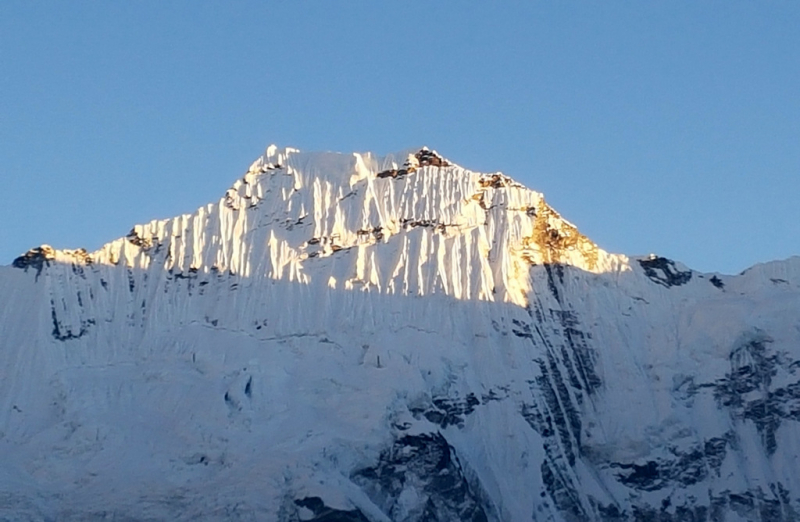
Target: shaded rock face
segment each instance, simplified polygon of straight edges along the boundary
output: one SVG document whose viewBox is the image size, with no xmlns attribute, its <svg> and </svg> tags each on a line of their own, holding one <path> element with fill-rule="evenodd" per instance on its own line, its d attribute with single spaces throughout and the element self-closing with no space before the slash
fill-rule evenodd
<svg viewBox="0 0 800 522">
<path fill-rule="evenodd" d="M 447 167 L 451 165 L 447 160 L 442 157 L 437 153 L 426 148 L 424 148 L 408 158 L 400 169 L 390 169 L 377 173 L 377 178 L 396 178 L 403 177 L 414 172 L 419 168 L 428 166 L 439 167 Z"/>
<path fill-rule="evenodd" d="M 665 287 L 680 286 L 690 281 L 692 276 L 691 271 L 681 271 L 676 268 L 674 261 L 663 257 L 651 256 L 650 258 L 639 260 L 639 264 L 644 270 L 647 276 L 654 282 Z M 715 276 L 711 282 L 717 286 L 720 284 Z"/>
<path fill-rule="evenodd" d="M 719 475 L 721 465 L 726 455 L 728 447 L 735 442 L 735 436 L 732 432 L 725 437 L 712 438 L 684 453 L 673 454 L 670 458 L 658 461 L 648 461 L 643 464 L 629 463 L 611 463 L 609 467 L 621 470 L 617 477 L 621 483 L 634 489 L 646 491 L 653 491 L 677 485 L 686 486 L 696 484 L 704 480 L 711 474 Z"/>
<path fill-rule="evenodd" d="M 684 425 L 675 443 L 649 452 L 657 458 L 616 461 L 598 453 L 592 442 L 580 437 L 587 422 L 596 422 L 594 415 L 587 415 L 585 404 L 593 402 L 591 395 L 615 385 L 598 379 L 576 379 L 572 359 L 583 352 L 571 343 L 582 324 L 581 314 L 564 311 L 574 298 L 564 284 L 574 269 L 567 268 L 559 272 L 553 269 L 546 270 L 551 303 L 559 303 L 563 310 L 550 310 L 550 322 L 538 299 L 530 310 L 537 331 L 548 330 L 553 317 L 569 318 L 560 341 L 570 348 L 562 353 L 549 351 L 538 378 L 530 382 L 534 395 L 545 400 L 523 404 L 521 414 L 532 428 L 544 438 L 547 458 L 541 465 L 541 480 L 564 520 L 709 521 L 739 520 L 786 521 L 799 519 L 796 478 L 789 487 L 780 479 L 767 480 L 763 486 L 718 487 L 738 471 L 731 471 L 732 461 L 753 453 L 753 448 L 746 449 L 749 427 L 755 427 L 762 452 L 770 460 L 780 449 L 778 434 L 786 422 L 793 423 L 791 429 L 796 431 L 800 410 L 800 362 L 795 351 L 783 351 L 774 347 L 774 339 L 760 329 L 745 332 L 734 344 L 727 356 L 729 371 L 717 380 L 697 383 L 697 377 L 674 376 L 673 396 L 692 408 L 712 398 L 720 413 L 729 416 L 727 431 L 704 439 L 696 434 L 700 425 Z M 586 484 L 575 480 L 584 464 L 599 470 L 607 488 L 614 482 L 630 491 L 631 497 L 618 496 L 615 503 L 585 493 Z M 645 267 L 659 266 L 660 274 L 647 273 L 649 279 L 656 277 L 661 286 L 679 286 L 689 282 L 691 273 L 682 274 L 662 258 L 653 264 L 643 263 Z M 586 366 L 590 374 L 597 370 L 594 364 Z M 695 367 L 698 376 L 704 369 Z"/>
<path fill-rule="evenodd" d="M 352 476 L 352 480 L 363 487 L 370 497 L 391 520 L 407 522 L 425 521 L 438 522 L 454 522 L 459 521 L 484 522 L 488 520 L 484 505 L 485 501 L 476 489 L 480 485 L 469 483 L 455 451 L 440 433 L 402 436 L 390 448 L 381 454 L 379 462 L 375 466 L 358 470 Z"/>
<path fill-rule="evenodd" d="M 566 353 L 560 357 L 550 357 L 536 382 L 538 395 L 544 396 L 547 407 L 524 405 L 522 414 L 532 427 L 545 437 L 545 447 L 551 458 L 543 462 L 541 475 L 549 496 L 567 520 L 720 521 L 734 519 L 771 521 L 796 520 L 798 503 L 796 478 L 789 487 L 781 480 L 769 480 L 762 486 L 731 488 L 715 486 L 731 476 L 731 461 L 753 453 L 753 449 L 745 449 L 748 426 L 755 427 L 761 449 L 768 458 L 781 450 L 777 434 L 787 421 L 793 423 L 791 430 L 796 430 L 799 417 L 800 365 L 797 350 L 776 349 L 774 339 L 758 328 L 741 334 L 727 355 L 729 371 L 716 380 L 697 382 L 697 377 L 676 376 L 672 395 L 691 407 L 712 398 L 720 413 L 729 415 L 728 430 L 704 439 L 696 435 L 699 426 L 686 425 L 680 438 L 689 435 L 697 440 L 659 448 L 657 458 L 619 462 L 600 456 L 592 445 L 581 443 L 581 424 L 587 422 L 585 402 L 592 399 L 586 392 L 593 388 L 564 376 L 555 375 L 559 368 L 568 368 Z M 629 489 L 637 500 L 608 503 L 582 493 L 582 485 L 573 481 L 581 460 L 609 473 L 606 484 L 614 482 Z M 691 273 L 677 271 L 672 262 L 659 258 L 654 263 L 640 262 L 646 268 L 659 269 L 660 273 L 646 271 L 648 278 L 665 287 L 685 285 L 691 280 Z M 570 274 L 570 268 L 554 279 L 552 270 L 547 271 L 552 298 L 562 306 L 573 299 L 563 282 Z M 547 324 L 543 311 L 534 309 L 530 315 Z M 573 315 L 570 322 L 573 328 L 580 328 L 581 315 Z M 597 380 L 598 392 L 613 385 Z M 572 345 L 568 353 L 577 355 L 582 352 Z M 695 367 L 698 377 L 705 369 Z M 564 335 L 566 341 L 575 335 Z M 646 500 L 651 492 L 653 500 Z"/>
<path fill-rule="evenodd" d="M 464 421 L 466 416 L 474 412 L 476 406 L 480 406 L 481 402 L 473 393 L 469 393 L 465 398 L 440 396 L 434 397 L 430 403 L 410 405 L 409 410 L 417 418 L 423 417 L 429 421 L 443 428 L 454 425 L 460 427 L 464 427 Z"/>
<path fill-rule="evenodd" d="M 31 268 L 35 269 L 38 276 L 49 261 L 55 259 L 55 250 L 46 244 L 40 247 L 31 249 L 27 252 L 13 261 L 12 265 L 16 268 L 27 270 Z"/>
<path fill-rule="evenodd" d="M 32 249 L 17 258 L 12 262 L 12 266 L 23 270 L 27 272 L 31 268 L 36 270 L 37 279 L 44 268 L 57 261 L 67 261 L 71 264 L 73 272 L 77 274 L 82 274 L 84 267 L 92 263 L 91 255 L 83 248 L 72 250 L 57 250 L 48 245 L 43 245 Z"/>
<path fill-rule="evenodd" d="M 293 522 L 298 521 L 311 522 L 370 522 L 358 509 L 350 510 L 341 510 L 328 507 L 320 497 L 306 497 L 294 501 L 295 505 L 310 510 L 313 516 L 309 517 L 302 517 L 295 513 L 295 516 L 283 519 L 282 522 Z"/>
<path fill-rule="evenodd" d="M 711 388 L 721 408 L 727 409 L 734 419 L 750 421 L 757 427 L 764 448 L 770 456 L 777 451 L 776 434 L 782 422 L 800 421 L 800 361 L 769 348 L 773 341 L 762 332 L 754 332 L 750 337 L 734 349 L 730 355 L 731 371 L 722 378 L 706 386 Z M 781 384 L 773 383 L 774 379 Z"/>
</svg>

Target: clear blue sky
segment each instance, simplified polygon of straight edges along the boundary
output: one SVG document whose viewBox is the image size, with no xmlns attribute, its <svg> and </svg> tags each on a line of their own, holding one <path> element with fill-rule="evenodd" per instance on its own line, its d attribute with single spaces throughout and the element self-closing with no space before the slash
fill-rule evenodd
<svg viewBox="0 0 800 522">
<path fill-rule="evenodd" d="M 632 254 L 660 253 L 700 270 L 735 273 L 757 262 L 800 254 L 800 3 L 783 1 L 655 2 L 259 2 L 147 1 L 125 2 L 37 2 L 6 0 L 0 3 L 0 265 L 38 244 L 94 249 L 128 232 L 133 224 L 180 214 L 219 198 L 269 143 L 311 150 L 388 152 L 426 144 L 462 165 L 477 170 L 502 171 L 542 193 L 556 209 L 607 250 Z"/>
</svg>

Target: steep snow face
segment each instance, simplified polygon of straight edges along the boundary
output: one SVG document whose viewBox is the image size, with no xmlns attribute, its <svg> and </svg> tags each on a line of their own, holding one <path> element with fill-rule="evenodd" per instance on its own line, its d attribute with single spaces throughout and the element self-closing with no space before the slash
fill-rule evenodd
<svg viewBox="0 0 800 522">
<path fill-rule="evenodd" d="M 268 278 L 310 285 L 313 278 L 324 277 L 331 287 L 399 295 L 443 295 L 459 299 L 509 302 L 524 306 L 530 289 L 528 271 L 531 264 L 560 261 L 593 272 L 625 269 L 625 258 L 606 254 L 546 205 L 542 196 L 499 174 L 483 175 L 463 169 L 424 149 L 399 166 L 392 156 L 378 159 L 368 154 L 301 153 L 293 149 L 277 150 L 273 145 L 219 201 L 192 214 L 135 227 L 127 237 L 111 243 L 92 256 L 92 261 L 145 270 L 153 263 L 174 272 L 226 272 L 252 279 Z M 337 271 L 331 273 L 319 260 L 337 255 Z M 315 268 L 322 264 L 326 268 L 318 277 Z"/>
<path fill-rule="evenodd" d="M 271 146 L 218 202 L 189 215 L 141 225 L 94 253 L 35 248 L 0 272 L 0 518 L 17 519 L 404 520 L 797 520 L 800 510 L 800 258 L 757 266 L 736 277 L 698 273 L 662 257 L 632 258 L 605 253 L 546 204 L 542 196 L 503 175 L 473 173 L 426 149 L 380 158 L 367 154 L 306 153 Z"/>
</svg>

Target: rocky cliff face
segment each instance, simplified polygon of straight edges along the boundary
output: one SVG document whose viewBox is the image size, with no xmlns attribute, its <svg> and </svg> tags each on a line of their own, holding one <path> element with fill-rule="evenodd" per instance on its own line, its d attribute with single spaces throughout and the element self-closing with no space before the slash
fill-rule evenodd
<svg viewBox="0 0 800 522">
<path fill-rule="evenodd" d="M 383 158 L 370 155 L 310 154 L 271 147 L 219 201 L 188 215 L 141 225 L 94 253 L 35 248 L 0 270 L 0 458 L 0 520 L 174 519 L 318 521 L 453 520 L 625 520 L 768 521 L 800 519 L 800 258 L 757 266 L 738 276 L 702 274 L 663 257 L 632 258 L 606 253 L 548 206 L 543 197 L 503 175 L 473 173 L 426 149 Z"/>
</svg>

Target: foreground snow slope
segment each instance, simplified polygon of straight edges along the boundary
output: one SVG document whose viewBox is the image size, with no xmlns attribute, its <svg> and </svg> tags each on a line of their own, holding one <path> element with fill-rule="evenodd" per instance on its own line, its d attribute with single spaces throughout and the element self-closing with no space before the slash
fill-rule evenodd
<svg viewBox="0 0 800 522">
<path fill-rule="evenodd" d="M 541 195 L 500 174 L 472 173 L 427 150 L 380 159 L 368 154 L 305 153 L 271 147 L 219 201 L 188 215 L 141 225 L 94 253 L 36 248 L 0 273 L 0 519 L 17 520 L 448 520 L 798 520 L 800 504 L 800 258 L 757 266 L 736 277 L 698 273 L 662 257 L 633 258 L 605 253 L 547 205 Z"/>
</svg>

